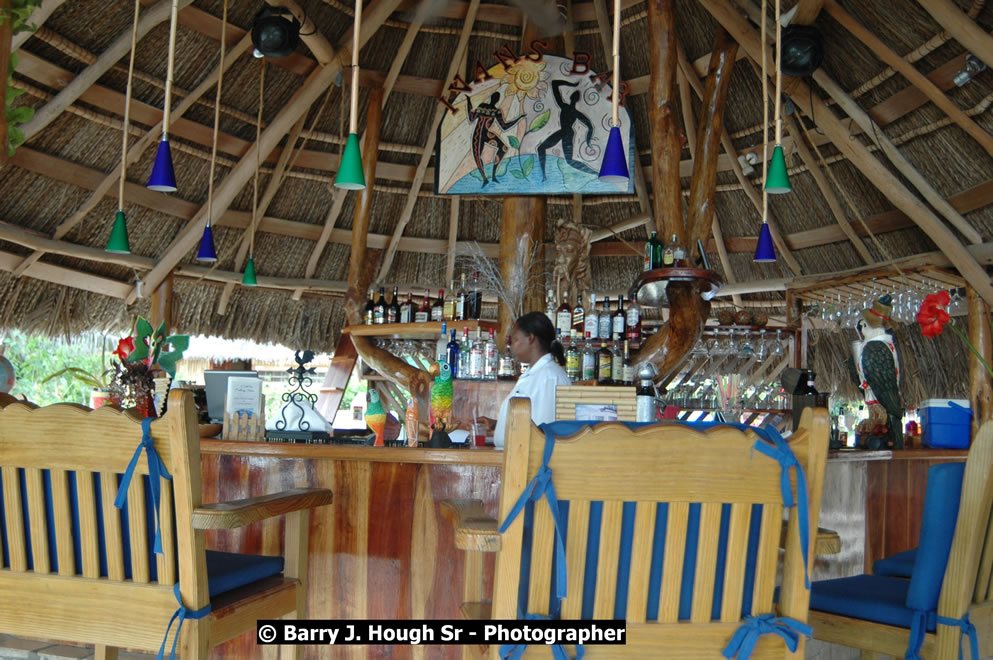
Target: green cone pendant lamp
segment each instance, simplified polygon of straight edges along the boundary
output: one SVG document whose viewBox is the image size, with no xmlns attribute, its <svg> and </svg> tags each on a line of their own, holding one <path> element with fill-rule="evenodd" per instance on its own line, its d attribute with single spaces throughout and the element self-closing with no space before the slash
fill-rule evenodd
<svg viewBox="0 0 993 660">
<path fill-rule="evenodd" d="M 243 275 L 242 284 L 244 285 L 253 287 L 257 285 L 257 281 L 254 260 L 251 256 L 247 260 Z"/>
<path fill-rule="evenodd" d="M 119 207 L 115 217 L 110 237 L 105 248 L 107 252 L 118 254 L 129 254 L 131 253 L 124 209 L 124 195 L 126 178 L 127 156 L 129 137 L 129 120 L 137 37 L 140 7 L 140 0 L 135 1 L 130 60 L 126 91 L 126 97 L 123 121 L 121 170 L 119 184 Z"/>
<path fill-rule="evenodd" d="M 783 194 L 791 192 L 792 188 L 789 180 L 784 153 L 782 146 L 781 93 L 781 37 L 780 0 L 776 0 L 775 6 L 776 28 L 776 74 L 775 109 L 776 143 L 765 181 L 765 190 L 771 194 Z"/>
<path fill-rule="evenodd" d="M 362 4 L 361 0 L 355 0 L 352 58 L 352 70 L 350 108 L 350 123 L 349 134 L 334 182 L 334 186 L 340 189 L 351 190 L 360 190 L 366 187 L 357 130 L 358 97 L 359 83 L 359 72 L 358 59 Z"/>
</svg>

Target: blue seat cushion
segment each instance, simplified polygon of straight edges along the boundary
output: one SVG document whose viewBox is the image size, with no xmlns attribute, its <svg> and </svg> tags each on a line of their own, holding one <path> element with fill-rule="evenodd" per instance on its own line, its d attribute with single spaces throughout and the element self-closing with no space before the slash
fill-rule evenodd
<svg viewBox="0 0 993 660">
<path fill-rule="evenodd" d="M 905 579 L 872 575 L 860 575 L 851 577 L 817 581 L 812 584 L 810 603 L 811 609 L 910 629 L 914 611 L 905 605 L 911 582 Z M 934 631 L 934 624 L 932 620 L 927 631 Z"/>
<path fill-rule="evenodd" d="M 917 548 L 905 551 L 877 560 L 873 565 L 873 574 L 877 576 L 892 577 L 911 578 L 917 554 Z"/>
<path fill-rule="evenodd" d="M 207 550 L 206 554 L 209 594 L 212 597 L 249 584 L 261 579 L 282 573 L 284 566 L 284 557 L 241 554 Z"/>
</svg>

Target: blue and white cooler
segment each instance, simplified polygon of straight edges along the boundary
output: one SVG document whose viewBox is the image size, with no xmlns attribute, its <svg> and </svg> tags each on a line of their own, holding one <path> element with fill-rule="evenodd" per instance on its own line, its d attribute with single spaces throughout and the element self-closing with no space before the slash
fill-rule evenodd
<svg viewBox="0 0 993 660">
<path fill-rule="evenodd" d="M 973 413 L 969 401 L 965 399 L 931 399 L 924 401 L 919 409 L 921 422 L 922 445 L 926 447 L 965 449 L 969 448 L 971 433 L 971 422 Z"/>
</svg>

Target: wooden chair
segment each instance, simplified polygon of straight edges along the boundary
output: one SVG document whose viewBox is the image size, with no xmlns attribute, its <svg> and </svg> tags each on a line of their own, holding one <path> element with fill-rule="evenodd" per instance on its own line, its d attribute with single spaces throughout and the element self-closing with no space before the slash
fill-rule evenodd
<svg viewBox="0 0 993 660">
<path fill-rule="evenodd" d="M 551 508 L 544 499 L 534 504 L 530 549 L 525 542 L 524 515 L 517 516 L 501 535 L 478 501 L 450 501 L 443 510 L 456 526 L 455 544 L 466 551 L 467 572 L 483 567 L 482 552 L 497 551 L 492 603 L 466 602 L 462 615 L 472 619 L 518 619 L 522 556 L 530 552 L 526 614 L 565 619 L 626 618 L 626 646 L 585 646 L 586 658 L 717 658 L 748 615 L 773 613 L 783 509 L 782 464 L 754 449 L 760 441 L 755 433 L 722 426 L 702 432 L 681 425 L 663 424 L 631 429 L 619 423 L 604 423 L 556 439 L 548 466 L 559 502 L 568 501 L 564 557 L 568 590 L 559 604 L 552 595 L 555 525 Z M 528 484 L 542 468 L 547 438 L 530 420 L 530 403 L 516 398 L 510 404 L 499 511 L 504 521 Z M 828 441 L 827 411 L 813 409 L 804 413 L 803 425 L 787 444 L 806 475 L 809 509 L 808 531 L 816 530 Z M 799 521 L 791 509 L 777 615 L 805 622 L 808 603 Z M 781 638 L 763 634 L 754 650 L 753 658 L 804 657 L 802 638 L 792 653 Z M 466 646 L 463 657 L 499 657 L 496 645 L 486 647 Z M 482 577 L 466 581 L 465 595 L 480 596 Z M 526 657 L 550 657 L 549 647 L 531 646 Z M 586 574 L 586 564 L 595 556 L 595 580 Z M 790 470 L 792 494 L 796 495 L 796 470 Z M 598 524 L 600 541 L 587 541 Z M 630 562 L 621 559 L 630 547 Z"/>
<path fill-rule="evenodd" d="M 145 437 L 141 419 L 107 406 L 94 411 L 70 403 L 39 407 L 23 403 L 9 403 L 0 410 L 0 473 L 3 553 L 0 576 L 0 633 L 95 644 L 97 657 L 116 657 L 118 648 L 155 650 L 173 643 L 177 633 L 166 628 L 182 602 L 188 613 L 179 639 L 182 659 L 206 658 L 208 648 L 255 629 L 258 618 L 305 617 L 309 508 L 331 503 L 332 492 L 322 489 L 298 489 L 279 494 L 221 504 L 201 504 L 199 434 L 192 394 L 183 390 L 170 393 L 167 415 L 150 423 Z M 239 527 L 275 515 L 286 515 L 284 557 L 259 557 L 205 551 L 203 530 Z M 114 507 L 120 475 L 126 473 L 133 457 L 137 459 L 122 511 Z M 173 479 L 149 478 L 150 446 Z M 161 486 L 158 521 L 153 502 L 145 495 L 155 483 Z M 161 536 L 162 554 L 152 553 L 152 545 Z M 299 658 L 300 646 L 280 649 Z M 198 619 L 189 618 L 209 606 L 209 613 Z"/>
<path fill-rule="evenodd" d="M 973 657 L 993 656 L 993 525 L 990 520 L 993 500 L 993 422 L 986 422 L 980 429 L 970 449 L 961 478 L 960 499 L 957 492 L 952 503 L 958 514 L 939 511 L 929 523 L 929 509 L 932 505 L 931 483 L 936 467 L 948 470 L 961 469 L 961 464 L 945 464 L 934 467 L 930 475 L 919 548 L 909 580 L 875 575 L 859 576 L 828 582 L 857 588 L 862 582 L 879 593 L 899 586 L 907 596 L 901 601 L 896 590 L 892 605 L 910 610 L 911 592 L 915 590 L 920 601 L 919 580 L 931 580 L 937 597 L 926 617 L 930 631 L 924 631 L 919 657 L 946 660 L 958 659 L 962 640 L 970 638 L 963 620 L 966 616 L 977 632 L 979 649 L 973 649 Z M 884 654 L 901 657 L 907 652 L 911 634 L 911 628 L 811 609 L 810 620 L 816 639 L 861 649 L 865 659 Z M 943 517 L 955 526 L 951 529 L 934 529 L 933 522 L 941 523 Z M 824 584 L 814 583 L 815 593 Z"/>
</svg>

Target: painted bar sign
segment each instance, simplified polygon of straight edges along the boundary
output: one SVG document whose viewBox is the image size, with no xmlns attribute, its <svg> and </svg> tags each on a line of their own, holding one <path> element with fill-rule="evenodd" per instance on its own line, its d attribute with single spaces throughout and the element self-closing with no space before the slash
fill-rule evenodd
<svg viewBox="0 0 993 660">
<path fill-rule="evenodd" d="M 590 55 L 578 52 L 570 58 L 546 54 L 547 42 L 535 40 L 527 54 L 518 55 L 505 45 L 493 55 L 498 62 L 486 70 L 477 59 L 474 68 L 475 77 L 467 82 L 458 76 L 439 101 L 448 109 L 439 127 L 434 190 L 437 194 L 550 195 L 575 194 L 619 194 L 616 186 L 600 181 L 598 176 L 611 125 L 611 74 L 597 74 L 589 68 Z M 628 85 L 620 83 L 619 122 L 629 170 L 636 161 L 633 127 L 627 108 L 623 106 Z M 621 192 L 634 193 L 633 176 Z"/>
</svg>

